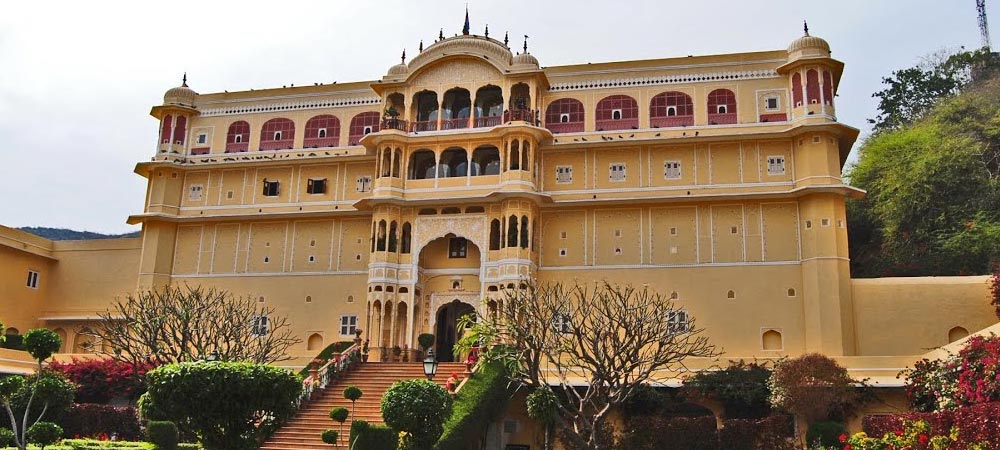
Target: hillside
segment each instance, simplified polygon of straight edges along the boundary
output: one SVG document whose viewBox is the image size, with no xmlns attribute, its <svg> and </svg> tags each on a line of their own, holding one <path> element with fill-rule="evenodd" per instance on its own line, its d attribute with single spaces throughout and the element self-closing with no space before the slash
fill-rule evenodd
<svg viewBox="0 0 1000 450">
<path fill-rule="evenodd" d="M 85 231 L 79 231 L 61 228 L 39 227 L 21 227 L 19 230 L 52 240 L 84 240 L 101 239 L 132 238 L 139 237 L 142 232 L 138 231 L 124 234 L 107 234 Z"/>
</svg>

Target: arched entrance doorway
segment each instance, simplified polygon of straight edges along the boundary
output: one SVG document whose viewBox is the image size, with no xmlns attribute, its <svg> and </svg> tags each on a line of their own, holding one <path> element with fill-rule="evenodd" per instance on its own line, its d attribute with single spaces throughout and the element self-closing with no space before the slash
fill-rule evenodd
<svg viewBox="0 0 1000 450">
<path fill-rule="evenodd" d="M 458 330 L 457 323 L 458 318 L 468 314 L 472 314 L 476 312 L 473 306 L 462 302 L 456 299 L 440 308 L 437 313 L 436 322 L 436 350 L 438 362 L 453 362 L 457 359 L 453 349 L 455 344 L 461 336 L 460 330 Z"/>
</svg>

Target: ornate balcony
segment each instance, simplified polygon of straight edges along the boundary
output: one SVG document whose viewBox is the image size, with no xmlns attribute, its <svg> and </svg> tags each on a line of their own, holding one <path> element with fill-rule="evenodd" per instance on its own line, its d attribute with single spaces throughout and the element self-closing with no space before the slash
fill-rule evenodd
<svg viewBox="0 0 1000 450">
<path fill-rule="evenodd" d="M 437 120 L 429 120 L 427 121 L 416 121 L 413 123 L 413 127 L 412 131 L 417 132 L 433 131 L 437 130 Z"/>
<path fill-rule="evenodd" d="M 737 124 L 737 117 L 736 113 L 727 113 L 723 114 L 708 114 L 708 125 L 720 125 Z"/>
<path fill-rule="evenodd" d="M 233 142 L 226 144 L 225 153 L 247 152 L 249 147 L 249 142 Z"/>
<path fill-rule="evenodd" d="M 453 119 L 442 119 L 441 124 L 441 130 L 463 129 L 469 127 L 469 118 L 457 118 Z"/>
<path fill-rule="evenodd" d="M 275 150 L 292 149 L 293 147 L 293 139 L 283 139 L 279 140 L 266 141 L 260 143 L 260 150 L 263 151 Z"/>
<path fill-rule="evenodd" d="M 409 132 L 409 125 L 408 121 L 397 118 L 389 117 L 383 117 L 381 125 L 381 129 L 393 129 L 405 132 Z"/>
<path fill-rule="evenodd" d="M 537 125 L 536 114 L 535 110 L 527 109 L 517 108 L 515 109 L 507 110 L 504 114 L 504 122 L 519 121 L 525 121 L 532 125 Z"/>
<path fill-rule="evenodd" d="M 650 126 L 653 128 L 666 128 L 675 127 L 694 126 L 694 118 L 691 114 L 687 116 L 652 117 L 650 120 Z"/>
<path fill-rule="evenodd" d="M 486 117 L 476 117 L 474 125 L 476 128 L 491 127 L 499 126 L 502 122 L 502 116 L 488 116 Z"/>
</svg>

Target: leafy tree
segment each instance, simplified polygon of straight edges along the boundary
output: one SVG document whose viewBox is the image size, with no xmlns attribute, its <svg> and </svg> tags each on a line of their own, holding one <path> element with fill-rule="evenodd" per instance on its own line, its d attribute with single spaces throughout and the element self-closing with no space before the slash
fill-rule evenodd
<svg viewBox="0 0 1000 450">
<path fill-rule="evenodd" d="M 325 443 L 332 445 L 337 445 L 338 437 L 339 439 L 339 434 L 337 430 L 328 429 L 321 432 L 321 440 Z"/>
<path fill-rule="evenodd" d="M 405 441 L 401 444 L 400 448 L 427 450 L 439 439 L 443 432 L 443 426 L 452 411 L 452 398 L 444 389 L 431 381 L 417 379 L 394 382 L 383 396 L 381 402 L 381 412 L 386 424 L 397 431 L 406 433 Z"/>
<path fill-rule="evenodd" d="M 139 401 L 145 416 L 152 419 L 173 421 L 180 429 L 197 435 L 207 450 L 243 450 L 256 449 L 258 440 L 272 432 L 295 411 L 295 402 L 301 392 L 301 380 L 299 376 L 277 367 L 262 364 L 215 361 L 217 362 L 190 362 L 164 365 L 147 373 L 148 390 Z"/>
<path fill-rule="evenodd" d="M 503 362 L 516 385 L 536 389 L 555 381 L 555 422 L 568 444 L 575 448 L 594 450 L 607 448 L 608 415 L 611 410 L 624 404 L 648 383 L 665 380 L 670 373 L 682 368 L 685 358 L 716 356 L 716 349 L 695 325 L 694 318 L 678 309 L 668 297 L 645 289 L 610 284 L 605 282 L 590 287 L 578 285 L 567 287 L 559 283 L 540 285 L 531 282 L 525 289 L 505 289 L 505 298 L 496 314 L 488 318 L 465 316 L 458 325 L 470 327 L 458 344 L 460 352 L 485 342 L 501 342 L 507 344 L 491 346 L 480 353 L 482 360 Z M 586 381 L 585 387 L 580 387 L 582 379 Z"/>
<path fill-rule="evenodd" d="M 338 407 L 331 410 L 329 414 L 329 417 L 336 422 L 340 423 L 340 433 L 343 434 L 343 426 L 350 414 L 346 408 L 342 407 Z"/>
<path fill-rule="evenodd" d="M 353 415 L 356 404 L 356 401 L 360 399 L 363 395 L 363 391 L 356 386 L 347 386 L 343 392 L 344 398 L 352 402 L 352 407 L 351 414 Z"/>
<path fill-rule="evenodd" d="M 27 440 L 32 443 L 39 445 L 42 450 L 47 446 L 57 443 L 61 438 L 64 430 L 57 424 L 49 422 L 37 422 L 27 430 Z"/>
<path fill-rule="evenodd" d="M 820 354 L 813 353 L 776 363 L 769 380 L 771 395 L 770 400 L 773 407 L 786 411 L 804 419 L 808 423 L 831 420 L 843 420 L 851 416 L 864 399 L 857 386 L 858 382 L 852 379 L 845 369 L 832 359 Z"/>
<path fill-rule="evenodd" d="M 30 378 L 14 375 L 0 378 L 0 401 L 7 413 L 15 445 L 21 450 L 25 450 L 30 436 L 29 432 L 33 425 L 39 424 L 48 412 L 55 412 L 66 408 L 72 403 L 75 386 L 64 378 L 58 375 L 43 371 L 43 362 L 59 349 L 62 344 L 61 338 L 53 331 L 43 328 L 30 330 L 24 334 L 24 347 L 37 362 L 36 374 Z M 17 419 L 18 415 L 22 416 L 19 423 Z"/>
<path fill-rule="evenodd" d="M 100 313 L 101 321 L 97 334 L 107 345 L 108 351 L 99 351 L 117 360 L 138 365 L 152 362 L 156 365 L 200 360 L 211 354 L 217 355 L 221 360 L 269 363 L 290 359 L 286 349 L 302 341 L 292 333 L 288 319 L 275 315 L 275 308 L 264 306 L 251 297 L 237 297 L 225 290 L 186 285 L 181 287 L 166 286 L 127 295 L 124 299 L 117 299 L 108 311 Z"/>
<path fill-rule="evenodd" d="M 768 384 L 768 380 L 771 374 L 771 370 L 762 364 L 739 361 L 730 361 L 729 366 L 724 369 L 713 371 L 701 371 L 683 383 L 686 389 L 704 397 L 713 398 L 721 402 L 724 406 L 726 419 L 748 419 L 765 417 L 770 411 L 769 399 L 771 394 Z"/>
</svg>

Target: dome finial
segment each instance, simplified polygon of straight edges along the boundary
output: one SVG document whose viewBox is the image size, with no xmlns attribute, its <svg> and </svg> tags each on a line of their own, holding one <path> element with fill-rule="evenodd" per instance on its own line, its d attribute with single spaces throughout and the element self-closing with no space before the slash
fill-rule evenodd
<svg viewBox="0 0 1000 450">
<path fill-rule="evenodd" d="M 504 46 L 509 48 L 508 45 L 509 41 L 509 37 L 508 36 L 509 32 L 505 32 L 504 41 Z"/>
<path fill-rule="evenodd" d="M 405 64 L 406 54 L 405 49 L 403 49 L 401 57 L 401 64 Z"/>
<path fill-rule="evenodd" d="M 422 40 L 420 40 L 419 47 L 419 52 L 422 52 L 423 50 L 423 44 Z"/>
<path fill-rule="evenodd" d="M 187 82 L 186 72 L 183 73 L 182 82 L 182 87 L 188 87 Z"/>
<path fill-rule="evenodd" d="M 485 29 L 484 37 L 489 37 L 489 31 L 488 24 L 486 24 Z"/>
<path fill-rule="evenodd" d="M 804 20 L 803 23 L 804 34 L 805 36 L 809 36 L 809 29 L 808 24 L 806 20 Z"/>
<path fill-rule="evenodd" d="M 444 40 L 443 32 L 443 28 L 442 27 L 439 31 L 439 35 L 438 39 L 440 40 Z"/>
<path fill-rule="evenodd" d="M 470 33 L 470 25 L 468 9 L 468 5 L 466 3 L 465 19 L 463 29 L 462 31 L 463 35 L 469 35 Z"/>
<path fill-rule="evenodd" d="M 529 37 L 528 35 L 524 35 L 524 39 L 523 50 L 526 54 L 527 52 L 527 41 Z"/>
</svg>

